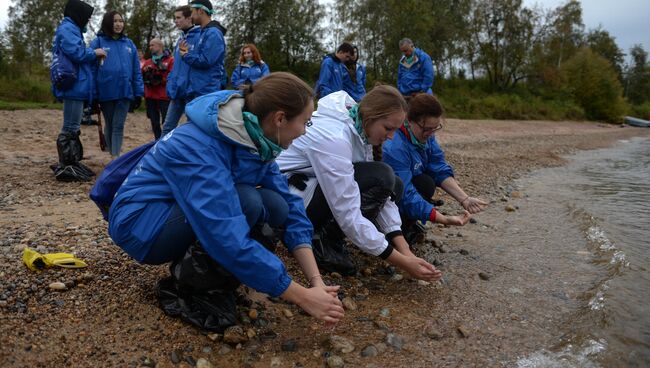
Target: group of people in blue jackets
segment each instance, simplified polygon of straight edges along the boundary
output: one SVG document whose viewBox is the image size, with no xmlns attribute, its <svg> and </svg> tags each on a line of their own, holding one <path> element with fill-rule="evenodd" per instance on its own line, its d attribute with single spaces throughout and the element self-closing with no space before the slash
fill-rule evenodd
<svg viewBox="0 0 650 368">
<path fill-rule="evenodd" d="M 222 40 L 225 30 L 210 19 L 212 8 L 208 0 L 195 0 L 190 3 L 193 26 L 183 27 L 184 11 L 175 12 L 176 26 L 183 31 L 174 51 L 177 60 L 166 85 L 171 101 L 167 119 L 185 113 L 189 121 L 182 125 L 164 123 L 167 130 L 137 164 L 116 193 L 108 214 L 108 231 L 113 241 L 136 261 L 145 264 L 171 263 L 171 275 L 158 284 L 159 304 L 173 306 L 164 311 L 211 330 L 221 331 L 237 322 L 234 300 L 239 283 L 294 303 L 314 317 L 332 326 L 346 314 L 338 297 L 339 286 L 325 284 L 321 271 L 355 275 L 357 268 L 346 239 L 363 252 L 381 258 L 414 278 L 437 282 L 443 273 L 410 249 L 426 221 L 463 227 L 473 215 L 484 210 L 488 203 L 463 191 L 434 136 L 444 123 L 443 107 L 431 93 L 433 79 L 431 59 L 406 38 L 399 44 L 404 54 L 399 66 L 398 89 L 384 84 L 365 91 L 365 70 L 358 62 L 358 50 L 346 43 L 324 59 L 316 90 L 291 73 L 271 73 L 253 44 L 245 45 L 231 80 L 238 90 L 222 90 L 224 68 L 211 66 L 210 59 L 224 57 L 220 49 L 203 50 L 213 37 Z M 113 124 L 123 116 L 126 102 L 141 96 L 141 82 L 136 75 L 137 54 L 132 42 L 122 35 L 123 21 L 118 13 L 108 13 L 113 26 L 91 43 L 94 48 L 84 48 L 81 32 L 86 24 L 67 15 L 56 34 L 63 48 L 81 50 L 71 56 L 80 66 L 80 76 L 91 90 L 78 89 L 78 94 L 61 95 L 64 101 L 64 118 L 76 101 L 95 93 L 111 115 Z M 463 207 L 459 215 L 444 214 L 437 210 L 433 198 L 436 188 L 442 188 Z M 277 242 L 284 244 L 299 264 L 304 277 L 293 277 L 274 252 Z M 89 18 L 93 10 L 79 0 L 69 0 L 69 4 L 82 7 Z M 101 92 L 93 90 L 99 80 L 112 86 Z M 381 161 L 373 157 L 373 147 L 384 147 Z M 204 270 L 210 270 L 210 277 L 200 276 Z M 191 271 L 202 266 L 202 272 Z"/>
</svg>

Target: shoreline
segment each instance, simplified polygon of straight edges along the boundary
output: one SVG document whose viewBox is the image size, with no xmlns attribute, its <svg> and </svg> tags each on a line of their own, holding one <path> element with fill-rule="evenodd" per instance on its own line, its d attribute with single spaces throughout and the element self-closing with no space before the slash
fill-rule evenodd
<svg viewBox="0 0 650 368">
<path fill-rule="evenodd" d="M 56 110 L 0 111 L 0 173 L 4 178 L 0 193 L 0 261 L 3 266 L 0 275 L 0 312 L 0 362 L 2 366 L 60 365 L 142 366 L 145 358 L 155 361 L 159 367 L 190 366 L 188 361 L 175 364 L 171 355 L 206 359 L 218 366 L 287 366 L 322 367 L 325 353 L 331 351 L 322 343 L 330 334 L 313 319 L 300 313 L 296 306 L 262 300 L 256 306 L 267 325 L 243 324 L 244 330 L 251 328 L 259 335 L 271 329 L 278 336 L 268 342 L 254 338 L 239 348 L 229 347 L 181 321 L 166 317 L 157 306 L 154 291 L 155 281 L 167 273 L 166 266 L 140 266 L 112 246 L 99 211 L 86 197 L 91 183 L 56 183 L 48 166 L 56 160 L 55 141 L 62 113 Z M 355 301 L 356 309 L 350 310 L 333 333 L 351 340 L 355 351 L 340 355 L 349 366 L 460 366 L 513 364 L 518 358 L 548 346 L 572 311 L 574 295 L 569 293 L 566 299 L 542 297 L 534 294 L 541 277 L 521 255 L 536 256 L 533 238 L 515 248 L 503 244 L 504 238 L 516 242 L 523 234 L 506 231 L 518 226 L 516 217 L 535 216 L 535 206 L 522 194 L 515 195 L 514 180 L 538 168 L 563 165 L 563 155 L 579 150 L 601 148 L 634 136 L 650 137 L 650 129 L 617 126 L 587 122 L 480 121 L 451 119 L 437 137 L 467 194 L 480 196 L 491 201 L 489 209 L 476 217 L 478 223 L 459 228 L 432 226 L 428 236 L 443 244 L 444 254 L 430 246 L 417 246 L 416 251 L 441 263 L 446 282 L 427 286 L 394 276 L 378 261 L 362 255 L 354 258 L 371 270 L 356 277 L 325 280 L 342 285 L 345 295 Z M 89 262 L 89 268 L 80 270 L 51 269 L 33 274 L 20 262 L 21 247 L 28 246 L 49 252 L 68 251 Z M 152 138 L 149 122 L 141 112 L 128 117 L 125 129 L 125 150 L 131 149 Z M 97 127 L 81 127 L 87 164 L 98 173 L 110 159 L 97 148 Z M 53 281 L 69 282 L 72 289 L 62 292 L 50 292 L 46 287 Z M 401 350 L 385 345 L 387 333 L 404 338 Z M 363 357 L 358 353 L 373 343 L 379 352 L 376 357 Z M 281 344 L 290 339 L 298 344 L 295 352 L 282 351 Z M 444 196 L 446 204 L 441 210 L 456 213 L 459 207 Z M 292 275 L 298 276 L 295 263 L 281 250 Z M 550 317 L 534 305 L 544 303 L 554 314 Z M 503 210 L 508 203 L 520 207 L 513 213 Z M 545 287 L 552 291 L 561 287 L 553 283 Z M 292 312 L 291 318 L 284 315 L 284 308 Z M 487 274 L 488 280 L 481 279 L 479 273 Z"/>
</svg>

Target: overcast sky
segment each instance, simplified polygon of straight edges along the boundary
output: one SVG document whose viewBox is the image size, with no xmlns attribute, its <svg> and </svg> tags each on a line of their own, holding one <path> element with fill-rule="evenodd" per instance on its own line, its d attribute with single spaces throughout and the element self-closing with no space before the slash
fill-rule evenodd
<svg viewBox="0 0 650 368">
<path fill-rule="evenodd" d="M 650 31 L 647 26 L 650 22 L 650 0 L 583 0 L 582 4 L 583 12 L 583 20 L 588 30 L 601 26 L 616 38 L 617 44 L 626 54 L 634 44 L 642 44 L 645 50 L 650 52 Z M 563 0 L 522 0 L 526 6 L 540 5 L 544 8 L 554 8 L 566 2 Z M 0 0 L 0 30 L 6 25 L 11 0 Z M 331 3 L 333 0 L 321 0 L 322 3 Z M 176 2 L 180 4 L 188 2 L 182 0 Z"/>
</svg>

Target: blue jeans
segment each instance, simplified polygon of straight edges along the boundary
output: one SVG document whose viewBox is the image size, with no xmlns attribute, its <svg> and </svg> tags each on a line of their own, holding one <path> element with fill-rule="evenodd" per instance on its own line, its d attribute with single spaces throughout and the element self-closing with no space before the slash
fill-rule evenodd
<svg viewBox="0 0 650 368">
<path fill-rule="evenodd" d="M 165 120 L 164 121 L 162 130 L 161 137 L 163 137 L 172 130 L 176 128 L 181 117 L 184 112 L 187 101 L 184 99 L 175 99 L 170 101 Z"/>
<path fill-rule="evenodd" d="M 130 99 L 121 99 L 119 100 L 104 101 L 100 103 L 101 109 L 105 120 L 104 133 L 107 146 L 112 156 L 119 156 L 123 140 L 124 126 L 130 104 Z"/>
<path fill-rule="evenodd" d="M 62 128 L 61 133 L 77 133 L 80 129 L 80 125 L 83 113 L 84 101 L 77 100 L 63 99 L 63 124 Z"/>
<path fill-rule="evenodd" d="M 176 204 L 168 217 L 164 226 L 142 263 L 147 264 L 161 264 L 175 260 L 183 256 L 188 247 L 196 241 L 196 236 L 180 207 Z M 252 185 L 236 184 L 240 205 L 250 228 L 258 224 L 266 223 L 270 226 L 276 228 L 284 224 L 287 218 L 289 210 L 287 202 L 277 192 L 263 188 L 257 189 Z"/>
</svg>

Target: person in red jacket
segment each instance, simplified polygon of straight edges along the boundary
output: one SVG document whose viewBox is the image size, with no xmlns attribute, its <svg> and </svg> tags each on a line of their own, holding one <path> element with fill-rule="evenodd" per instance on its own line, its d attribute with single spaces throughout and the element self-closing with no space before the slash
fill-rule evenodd
<svg viewBox="0 0 650 368">
<path fill-rule="evenodd" d="M 164 51 L 163 42 L 157 38 L 150 40 L 149 47 L 152 55 L 150 59 L 146 59 L 142 67 L 142 72 L 145 88 L 145 97 L 147 113 L 147 117 L 150 119 L 153 133 L 156 140 L 160 138 L 161 134 L 161 121 L 165 121 L 166 114 L 169 104 L 169 98 L 166 93 L 166 85 L 168 74 L 172 70 L 174 59 L 168 52 Z"/>
</svg>

